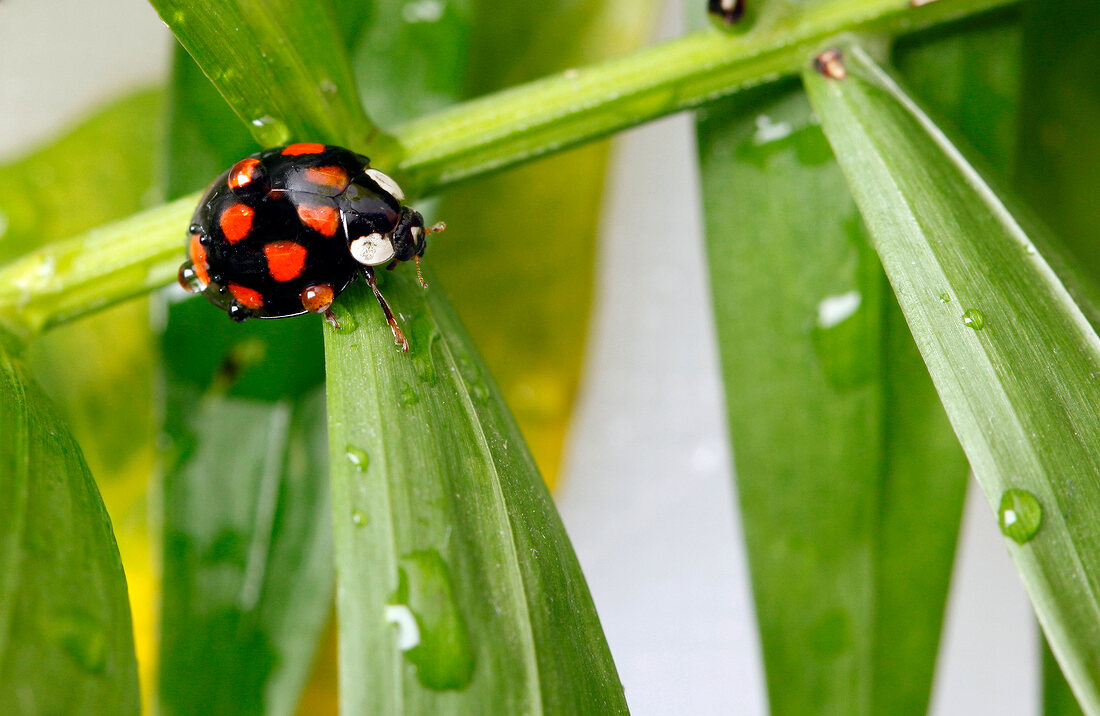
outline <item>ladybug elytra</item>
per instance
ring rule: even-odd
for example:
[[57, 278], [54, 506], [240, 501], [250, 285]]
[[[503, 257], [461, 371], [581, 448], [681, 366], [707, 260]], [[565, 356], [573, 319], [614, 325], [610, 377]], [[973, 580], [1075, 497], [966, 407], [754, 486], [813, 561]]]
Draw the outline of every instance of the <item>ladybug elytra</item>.
[[179, 283], [190, 292], [200, 292], [237, 322], [252, 318], [281, 318], [309, 312], [322, 313], [335, 325], [331, 304], [361, 272], [380, 303], [398, 346], [405, 352], [409, 346], [376, 282], [374, 267], [384, 265], [391, 269], [402, 261], [416, 260], [418, 273], [428, 234], [444, 229], [442, 222], [426, 229], [421, 213], [401, 204], [405, 195], [390, 177], [371, 167], [367, 158], [341, 147], [312, 143], [300, 143], [258, 152], [237, 162], [216, 179], [199, 202], [189, 230], [188, 257], [179, 270]]

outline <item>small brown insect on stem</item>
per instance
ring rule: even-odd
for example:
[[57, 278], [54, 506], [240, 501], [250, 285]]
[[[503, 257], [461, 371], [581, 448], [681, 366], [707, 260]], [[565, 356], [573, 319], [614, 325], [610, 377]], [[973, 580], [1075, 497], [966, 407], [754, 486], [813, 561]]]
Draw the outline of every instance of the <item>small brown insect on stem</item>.
[[831, 79], [838, 80], [844, 80], [847, 76], [847, 72], [843, 62], [843, 57], [839, 49], [832, 48], [821, 52], [814, 60], [814, 67], [821, 74]]
[[708, 0], [708, 13], [713, 17], [726, 25], [733, 25], [742, 19], [745, 11], [746, 0]]

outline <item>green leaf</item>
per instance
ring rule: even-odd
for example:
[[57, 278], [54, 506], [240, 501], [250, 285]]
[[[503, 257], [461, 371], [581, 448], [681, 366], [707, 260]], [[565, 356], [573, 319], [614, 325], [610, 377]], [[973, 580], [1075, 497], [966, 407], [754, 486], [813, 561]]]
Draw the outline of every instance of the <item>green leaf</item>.
[[164, 555], [161, 645], [160, 712], [164, 714], [293, 714], [329, 613], [332, 580], [330, 507], [328, 494], [323, 392], [319, 389], [300, 400], [279, 402], [208, 395], [196, 405], [180, 404], [194, 393], [184, 388], [168, 407], [180, 411], [167, 428], [174, 441], [174, 458], [164, 479]]
[[341, 331], [326, 330], [330, 443], [332, 471], [341, 661], [341, 704], [346, 713], [514, 714], [519, 713], [602, 714], [627, 712], [623, 694], [579, 566], [551, 500], [498, 391], [430, 274], [431, 288], [423, 291], [410, 271], [385, 272], [383, 290], [407, 327], [411, 352], [398, 352], [377, 303], [361, 282], [344, 293]]
[[[129, 584], [135, 636], [142, 678], [152, 674], [154, 655], [153, 568], [147, 529], [146, 489], [155, 461], [152, 397], [155, 353], [146, 300], [123, 304], [86, 320], [68, 324], [34, 341], [27, 349], [26, 362], [43, 391], [54, 400], [59, 416], [69, 425], [96, 480], [113, 521]], [[141, 90], [108, 103], [60, 137], [0, 169], [0, 213], [9, 218], [7, 231], [0, 240], [0, 257], [10, 258], [64, 237], [84, 227], [119, 218], [140, 209], [152, 199], [154, 154], [163, 99], [161, 91]]]
[[1022, 34], [1018, 11], [1009, 9], [945, 28], [936, 28], [900, 40], [893, 51], [893, 62], [913, 95], [942, 122], [962, 136], [999, 175], [1008, 178], [1011, 174], [1017, 150], [1021, 82]]
[[132, 630], [125, 579], [108, 516], [79, 450], [65, 426], [53, 415], [41, 390], [28, 379], [26, 369], [0, 346], [0, 711], [7, 714], [138, 714], [140, 701]]
[[257, 142], [264, 146], [281, 145], [293, 139], [315, 139], [363, 149], [382, 138], [363, 112], [342, 41], [329, 4], [321, 0], [151, 0], [151, 4], [244, 122], [249, 125]]
[[967, 466], [868, 242], [863, 225], [825, 138], [801, 92], [784, 85], [702, 110], [698, 127], [709, 264], [743, 524], [745, 529], [772, 713], [920, 713], [926, 710], [966, 481]]
[[1005, 491], [1024, 490], [1038, 503], [1042, 520], [1034, 537], [1022, 544], [1006, 539], [1050, 643], [1087, 713], [1100, 713], [1100, 609], [1096, 596], [1098, 574], [1094, 527], [1100, 516], [1100, 444], [1094, 439], [1100, 426], [1100, 387], [1096, 381], [1100, 340], [1064, 285], [1008, 210], [944, 136], [861, 49], [853, 47], [846, 52], [847, 78], [835, 81], [809, 69], [803, 74], [808, 91], [871, 232], [872, 239], [964, 450], [993, 510], [1007, 528], [1019, 519], [1019, 513], [1001, 508]]
[[[1100, 18], [1100, 6], [1088, 0], [1034, 0], [1024, 8], [1023, 98], [1019, 119], [1021, 139], [1016, 174], [1017, 185], [1041, 218], [1058, 232], [1084, 273], [1094, 280], [1100, 279], [1100, 256], [1094, 234], [1098, 217], [1095, 197], [1100, 188], [1096, 167], [1100, 154], [1094, 123], [1100, 109], [1100, 97], [1094, 71], [1100, 58], [1094, 29]], [[1043, 703], [1046, 716], [1081, 713], [1047, 645], [1043, 645]]]
[[[159, 701], [162, 714], [289, 714], [295, 711], [332, 604], [332, 536], [323, 394], [323, 356], [319, 326], [312, 320], [258, 321], [238, 326], [201, 299], [172, 304], [162, 339], [167, 393], [164, 432], [173, 445], [164, 480], [164, 563]], [[201, 185], [252, 148], [248, 132], [186, 54], [177, 52], [171, 90], [167, 189], [171, 196]], [[182, 261], [184, 232], [181, 227], [177, 261]]]
[[1042, 704], [1044, 716], [1082, 716], [1083, 712], [1077, 702], [1045, 638], [1040, 636], [1041, 663], [1042, 673]]
[[152, 185], [150, 151], [155, 141], [156, 118], [160, 113], [162, 98], [160, 91], [143, 90], [109, 103], [54, 142], [0, 169], [0, 262], [6, 262], [44, 244], [138, 210]]

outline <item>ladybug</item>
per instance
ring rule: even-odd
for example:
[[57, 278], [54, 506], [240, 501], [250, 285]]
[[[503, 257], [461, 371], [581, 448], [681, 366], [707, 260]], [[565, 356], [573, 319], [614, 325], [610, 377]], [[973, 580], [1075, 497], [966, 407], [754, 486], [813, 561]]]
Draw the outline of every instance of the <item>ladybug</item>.
[[344, 148], [316, 143], [299, 143], [258, 152], [238, 161], [215, 180], [200, 201], [190, 224], [186, 259], [179, 271], [179, 282], [188, 292], [202, 293], [237, 322], [252, 318], [281, 318], [310, 312], [323, 313], [328, 321], [338, 327], [331, 305], [360, 272], [374, 291], [401, 351], [408, 351], [408, 343], [377, 284], [374, 267], [384, 265], [391, 269], [401, 262], [415, 259], [418, 278], [426, 289], [418, 264], [426, 248], [426, 235], [446, 228], [441, 222], [427, 229], [420, 213], [402, 204], [404, 193], [393, 179], [371, 167], [367, 158]]

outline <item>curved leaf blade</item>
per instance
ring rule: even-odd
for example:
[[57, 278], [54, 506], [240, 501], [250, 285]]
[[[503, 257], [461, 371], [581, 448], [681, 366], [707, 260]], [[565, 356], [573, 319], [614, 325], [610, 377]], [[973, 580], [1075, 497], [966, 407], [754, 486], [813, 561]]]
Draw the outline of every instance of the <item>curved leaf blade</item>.
[[765, 661], [771, 713], [920, 713], [926, 710], [968, 470], [964, 459], [884, 278], [842, 174], [802, 91], [783, 85], [703, 109], [698, 126], [709, 265], [739, 495]]
[[318, 139], [356, 148], [368, 147], [381, 136], [369, 121], [361, 105], [346, 53], [329, 4], [320, 0], [150, 0], [154, 8], [244, 122], [250, 126], [257, 142], [265, 147], [283, 144], [293, 139]]
[[28, 379], [26, 369], [0, 346], [0, 713], [139, 714], [140, 698], [131, 621], [124, 574], [108, 516], [79, 449], [63, 424], [53, 415], [41, 390]]
[[625, 699], [579, 566], [541, 478], [498, 391], [431, 275], [432, 287], [424, 292], [409, 271], [385, 272], [384, 292], [406, 325], [411, 353], [400, 354], [370, 292], [359, 281], [343, 295], [342, 332], [326, 331], [330, 439], [340, 632], [342, 709], [348, 713], [514, 714], [518, 713], [625, 714]]
[[957, 434], [992, 508], [997, 511], [1008, 490], [1024, 490], [1041, 506], [1041, 522], [1034, 536], [1011, 525], [1021, 512], [1003, 513], [1001, 519], [1022, 543], [1006, 539], [1050, 643], [1084, 709], [1100, 714], [1100, 557], [1094, 528], [1100, 516], [1100, 339], [1064, 285], [1005, 206], [952, 145], [903, 92], [861, 49], [854, 47], [846, 52], [847, 78], [836, 80], [807, 69], [803, 79], [871, 232], [874, 243]]

